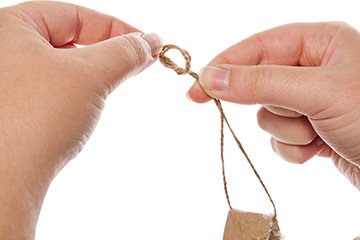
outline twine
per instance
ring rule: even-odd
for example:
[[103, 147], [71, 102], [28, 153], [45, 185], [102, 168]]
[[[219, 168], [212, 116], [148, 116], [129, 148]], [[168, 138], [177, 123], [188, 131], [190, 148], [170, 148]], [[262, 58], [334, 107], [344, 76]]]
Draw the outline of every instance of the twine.
[[[268, 197], [268, 198], [272, 205], [274, 213], [273, 220], [273, 225], [272, 229], [274, 232], [271, 239], [277, 239], [276, 236], [279, 229], [277, 221], [277, 210], [274, 202], [268, 190], [263, 181], [242, 145], [240, 141], [237, 137], [230, 124], [225, 114], [220, 100], [218, 99], [212, 98], [218, 109], [220, 113], [221, 123], [221, 135], [220, 144], [221, 152], [222, 172], [224, 189], [227, 202], [230, 209], [232, 209], [231, 203], [227, 186], [224, 155], [224, 123], [226, 124], [239, 148], [249, 164]], [[199, 77], [197, 73], [193, 72], [191, 69], [191, 57], [187, 51], [175, 45], [165, 45], [159, 55], [159, 59], [162, 64], [167, 68], [174, 70], [178, 75], [184, 75], [188, 74], [192, 76], [196, 81], [199, 81]], [[171, 49], [176, 49], [181, 53], [184, 58], [185, 62], [185, 67], [181, 68], [164, 54]]]

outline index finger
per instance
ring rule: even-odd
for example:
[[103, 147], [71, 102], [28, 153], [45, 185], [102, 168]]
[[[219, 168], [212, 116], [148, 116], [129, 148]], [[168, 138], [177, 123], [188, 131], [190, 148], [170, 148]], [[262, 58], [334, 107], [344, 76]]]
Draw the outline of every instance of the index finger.
[[139, 30], [122, 21], [115, 18], [80, 6], [66, 3], [56, 2], [38, 1], [40, 2], [28, 2], [20, 4], [14, 7], [15, 13], [19, 8], [25, 21], [28, 24], [54, 47], [60, 47], [71, 43], [84, 44], [84, 45], [98, 42], [116, 36]]

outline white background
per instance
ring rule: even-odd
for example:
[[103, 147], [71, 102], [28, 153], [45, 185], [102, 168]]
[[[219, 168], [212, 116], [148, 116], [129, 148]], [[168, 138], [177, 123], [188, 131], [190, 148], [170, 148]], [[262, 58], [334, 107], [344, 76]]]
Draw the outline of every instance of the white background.
[[[58, 176], [49, 189], [38, 224], [37, 240], [91, 239], [137, 239], [178, 240], [221, 239], [228, 209], [223, 190], [219, 152], [219, 115], [213, 103], [199, 105], [188, 101], [184, 95], [194, 80], [187, 76], [179, 76], [156, 62], [151, 68], [124, 83], [108, 99], [106, 108], [92, 137], [82, 152]], [[188, 50], [193, 58], [193, 70], [197, 71], [219, 52], [254, 33], [279, 25], [292, 22], [346, 21], [360, 30], [360, 19], [357, 1], [270, 1], [252, 0], [247, 1], [231, 0], [213, 1], [125, 0], [121, 1], [105, 0], [76, 0], [71, 1], [115, 16], [147, 32], [155, 32], [162, 36], [165, 43], [174, 43]], [[269, 136], [260, 130], [256, 122], [256, 113], [258, 106], [240, 106], [232, 104], [225, 104], [228, 116], [236, 131], [267, 185], [278, 207], [280, 226], [285, 237], [290, 240], [341, 239], [351, 239], [360, 234], [360, 194], [337, 170], [329, 159], [317, 158], [303, 165], [293, 165], [282, 160], [272, 152], [269, 142]], [[267, 199], [244, 159], [228, 134], [226, 149], [230, 193], [234, 207], [243, 210], [268, 213], [272, 211]], [[1, 0], [0, 6], [11, 5], [20, 1]]]

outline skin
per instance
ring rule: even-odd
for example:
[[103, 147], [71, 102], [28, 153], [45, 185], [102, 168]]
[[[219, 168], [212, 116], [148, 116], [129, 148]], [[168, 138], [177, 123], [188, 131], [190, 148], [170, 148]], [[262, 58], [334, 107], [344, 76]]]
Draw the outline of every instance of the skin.
[[271, 142], [274, 151], [286, 160], [295, 163], [303, 163], [316, 155], [331, 158], [336, 166], [350, 181], [354, 186], [360, 190], [360, 62], [360, 35], [358, 31], [344, 23], [306, 23], [285, 25], [256, 34], [238, 43], [216, 56], [200, 73], [199, 84], [195, 83], [187, 94], [193, 101], [201, 103], [208, 101], [210, 97], [241, 104], [261, 104], [258, 114], [258, 122], [260, 127], [272, 135]]
[[[34, 239], [37, 220], [44, 197], [51, 181], [56, 175], [82, 148], [92, 133], [101, 113], [106, 98], [114, 88], [127, 78], [143, 70], [154, 61], [162, 46], [160, 38], [154, 35], [128, 34], [139, 30], [115, 18], [78, 6], [55, 2], [30, 2], [11, 7], [0, 9], [0, 149], [0, 239]], [[76, 48], [74, 44], [90, 45], [82, 48]]]
[[[75, 5], [53, 2], [31, 2], [7, 8], [0, 9], [0, 49], [0, 171], [0, 239], [34, 239], [37, 220], [49, 184], [56, 175], [82, 148], [90, 136], [100, 116], [106, 98], [114, 88], [127, 78], [143, 70], [154, 61], [162, 45], [160, 40], [153, 35], [128, 34], [139, 30], [119, 20]], [[202, 86], [195, 84], [188, 93], [194, 101], [201, 102], [209, 101], [209, 96], [243, 104], [263, 104], [259, 114], [259, 125], [273, 135], [272, 143], [276, 152], [288, 160], [299, 163], [304, 162], [316, 154], [332, 158], [339, 169], [359, 188], [359, 141], [358, 126], [360, 98], [357, 94], [360, 88], [358, 68], [360, 60], [359, 33], [346, 24], [332, 23], [317, 24], [299, 24], [283, 26], [253, 36], [228, 49], [213, 60], [210, 65], [220, 67], [220, 76], [215, 68], [204, 68], [200, 76]], [[229, 82], [218, 81], [225, 76], [229, 76]], [[74, 44], [89, 45], [83, 48], [76, 48]]]

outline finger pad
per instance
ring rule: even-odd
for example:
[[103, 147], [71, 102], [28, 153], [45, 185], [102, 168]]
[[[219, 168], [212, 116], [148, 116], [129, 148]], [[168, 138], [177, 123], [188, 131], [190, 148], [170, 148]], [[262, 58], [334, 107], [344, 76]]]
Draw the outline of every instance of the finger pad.
[[207, 102], [211, 99], [202, 89], [199, 85], [199, 84], [195, 82], [188, 92], [188, 96], [190, 99], [191, 100], [197, 103], [203, 103]]

